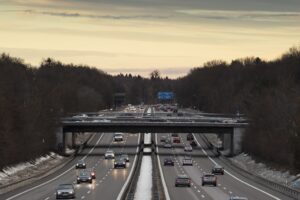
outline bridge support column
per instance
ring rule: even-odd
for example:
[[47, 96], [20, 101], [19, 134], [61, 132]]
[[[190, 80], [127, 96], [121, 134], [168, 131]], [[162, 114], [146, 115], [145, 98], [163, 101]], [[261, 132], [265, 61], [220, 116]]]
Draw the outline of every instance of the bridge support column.
[[245, 130], [245, 128], [234, 128], [233, 132], [233, 136], [232, 141], [233, 141], [232, 154], [235, 155], [236, 155], [242, 152], [242, 140]]
[[232, 147], [233, 149], [232, 142], [232, 134], [226, 133], [222, 134], [221, 135], [220, 133], [219, 138], [222, 142], [222, 148], [226, 154], [229, 154], [229, 156], [232, 152]]
[[76, 144], [75, 141], [76, 143], [76, 136], [77, 134], [73, 132], [72, 133], [72, 145], [71, 143], [72, 148], [75, 148]]

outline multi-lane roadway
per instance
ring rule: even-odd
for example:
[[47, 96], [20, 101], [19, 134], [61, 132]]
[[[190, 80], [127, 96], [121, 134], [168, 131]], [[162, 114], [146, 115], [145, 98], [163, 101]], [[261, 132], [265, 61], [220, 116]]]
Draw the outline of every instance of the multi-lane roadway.
[[[217, 158], [214, 155], [207, 147], [201, 138], [196, 134], [194, 134], [198, 147], [194, 148], [192, 152], [185, 152], [183, 146], [190, 143], [186, 140], [186, 134], [180, 134], [181, 142], [180, 144], [173, 144], [171, 148], [164, 148], [160, 140], [161, 135], [167, 135], [171, 138], [171, 134], [156, 134], [155, 138], [157, 145], [158, 158], [162, 169], [162, 178], [165, 183], [165, 188], [168, 198], [174, 200], [188, 199], [191, 200], [195, 199], [220, 200], [226, 200], [233, 196], [247, 197], [250, 200], [287, 200], [292, 199], [279, 193], [270, 190], [240, 176], [240, 175], [229, 169], [225, 169], [225, 175], [217, 175], [217, 186], [202, 186], [202, 182], [201, 178], [203, 174], [210, 173], [213, 167], [217, 164], [223, 163]], [[184, 174], [190, 177], [192, 181], [190, 188], [186, 187], [175, 187], [175, 177], [180, 174]], [[193, 166], [182, 166], [182, 160], [185, 154], [192, 155], [193, 162]], [[173, 157], [175, 161], [175, 166], [164, 166], [164, 158], [169, 157], [169, 156]]]
[[[124, 142], [113, 142], [113, 134], [95, 134], [87, 147], [71, 162], [53, 174], [36, 182], [23, 187], [0, 196], [0, 199], [13, 200], [49, 200], [56, 199], [56, 195], [55, 192], [58, 185], [65, 183], [71, 183], [75, 185], [76, 199], [88, 199], [92, 200], [107, 199], [118, 199], [124, 191], [124, 185], [128, 182], [127, 179], [132, 170], [138, 146], [140, 135], [138, 134], [124, 134]], [[75, 165], [79, 159], [83, 159], [87, 165], [87, 168], [94, 168], [96, 172], [96, 178], [92, 184], [86, 183], [76, 184], [76, 180], [78, 172], [75, 168]], [[105, 160], [104, 155], [107, 149], [112, 149], [117, 154], [125, 153], [129, 155], [130, 163], [127, 163], [127, 169], [114, 169], [113, 160]]]

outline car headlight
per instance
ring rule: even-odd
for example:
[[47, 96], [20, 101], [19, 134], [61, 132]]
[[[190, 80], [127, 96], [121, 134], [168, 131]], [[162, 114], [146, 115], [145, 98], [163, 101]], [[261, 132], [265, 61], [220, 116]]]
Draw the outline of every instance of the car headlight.
[[71, 194], [75, 194], [74, 193], [73, 189], [72, 191], [70, 191]]
[[80, 180], [79, 176], [78, 178], [77, 176], [77, 180]]
[[61, 191], [57, 191], [57, 193], [59, 196], [62, 192]]
[[90, 179], [91, 179], [91, 177], [87, 178]]

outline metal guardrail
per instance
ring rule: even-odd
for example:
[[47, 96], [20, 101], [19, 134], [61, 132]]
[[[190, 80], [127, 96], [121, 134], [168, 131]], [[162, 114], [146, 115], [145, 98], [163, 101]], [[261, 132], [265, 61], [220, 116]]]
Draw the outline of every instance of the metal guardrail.
[[204, 136], [200, 136], [208, 146], [212, 148], [212, 152], [219, 155], [219, 159], [227, 166], [237, 173], [244, 177], [262, 185], [270, 189], [281, 193], [289, 197], [293, 198], [297, 200], [300, 200], [300, 191], [298, 191], [294, 189], [284, 185], [268, 180], [254, 174], [250, 173], [250, 172], [243, 169], [234, 164], [231, 160], [228, 159], [220, 153], [218, 149]]
[[163, 189], [161, 177], [159, 171], [158, 164], [159, 160], [157, 160], [156, 155], [155, 148], [155, 144], [153, 140], [152, 141], [152, 156], [151, 154], [152, 160], [152, 180], [153, 184], [152, 189], [152, 200], [163, 200], [167, 199], [165, 197], [164, 187]]
[[135, 190], [136, 192], [136, 186], [138, 181], [138, 177], [139, 177], [142, 160], [143, 154], [143, 143], [144, 139], [143, 134], [141, 134], [140, 143], [141, 148], [140, 148], [138, 153], [137, 162], [135, 166], [134, 167], [133, 172], [134, 172], [129, 184], [128, 185], [125, 190], [122, 197], [120, 198], [123, 200], [134, 200]]

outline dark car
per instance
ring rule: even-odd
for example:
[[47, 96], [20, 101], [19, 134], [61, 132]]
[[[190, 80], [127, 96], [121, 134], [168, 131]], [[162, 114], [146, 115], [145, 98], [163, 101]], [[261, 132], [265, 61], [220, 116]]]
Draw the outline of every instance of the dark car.
[[164, 166], [174, 166], [174, 160], [170, 157], [168, 157], [164, 159]]
[[175, 180], [175, 187], [184, 186], [190, 187], [191, 185], [191, 180], [188, 176], [184, 175], [178, 175]]
[[191, 140], [190, 143], [190, 144], [192, 147], [196, 147], [197, 145], [197, 144], [195, 140]]
[[213, 174], [206, 174], [202, 176], [202, 186], [206, 185], [210, 185], [217, 186], [217, 177]]
[[182, 165], [185, 166], [183, 165], [188, 165], [192, 166], [193, 165], [193, 161], [191, 157], [192, 156], [185, 156], [182, 161]]
[[81, 171], [80, 171], [78, 176], [77, 179], [77, 184], [79, 184], [83, 182], [85, 182], [92, 183], [92, 179], [93, 179], [91, 175], [91, 173], [87, 172], [89, 171], [83, 170]]
[[228, 200], [247, 200], [249, 199], [245, 197], [241, 197], [235, 196], [234, 197], [230, 197], [230, 199]]
[[117, 159], [116, 157], [114, 164], [114, 168], [126, 168], [126, 162], [122, 157], [118, 157]]
[[129, 158], [128, 154], [121, 154], [120, 158], [121, 157], [122, 158], [127, 162], [129, 162]]
[[79, 160], [76, 165], [75, 168], [78, 169], [85, 169], [86, 168], [86, 164], [83, 160]]
[[57, 187], [56, 192], [56, 199], [57, 199], [64, 198], [62, 199], [71, 198], [71, 199], [75, 198], [75, 190], [73, 185], [71, 184], [61, 184]]
[[179, 137], [178, 133], [172, 133], [171, 136], [174, 137]]
[[187, 140], [189, 141], [194, 140], [194, 138], [193, 134], [189, 133], [187, 136]]
[[219, 174], [224, 175], [224, 167], [217, 165], [215, 165], [212, 169], [212, 174]]

